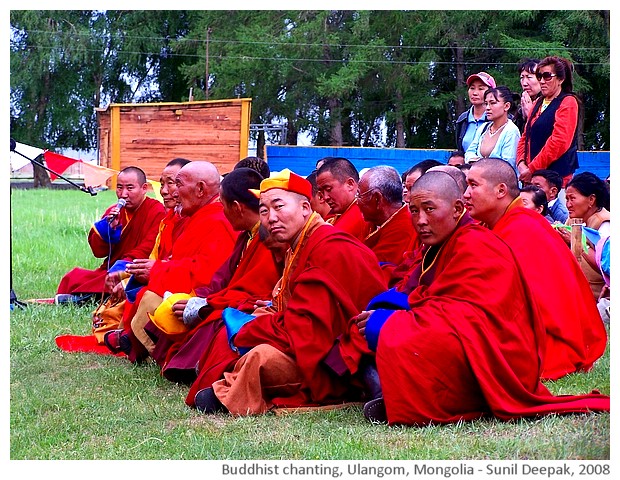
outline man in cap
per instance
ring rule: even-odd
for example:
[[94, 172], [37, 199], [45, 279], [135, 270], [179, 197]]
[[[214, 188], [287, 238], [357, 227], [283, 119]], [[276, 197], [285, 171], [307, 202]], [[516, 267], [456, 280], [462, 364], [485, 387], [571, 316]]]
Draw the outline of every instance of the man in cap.
[[488, 88], [496, 88], [496, 83], [493, 77], [489, 74], [485, 72], [479, 72], [468, 77], [466, 82], [468, 87], [468, 95], [471, 107], [461, 114], [456, 121], [456, 127], [457, 149], [466, 152], [474, 137], [476, 130], [487, 121], [486, 116], [486, 111], [484, 103], [484, 94]]
[[359, 174], [354, 165], [347, 159], [339, 157], [328, 157], [321, 160], [321, 165], [317, 171], [317, 182], [318, 188], [325, 201], [330, 207], [330, 216], [327, 221], [339, 229], [349, 233], [362, 242], [374, 226], [364, 220], [357, 203], [356, 195], [358, 190]]
[[468, 188], [464, 194], [465, 204], [473, 218], [485, 224], [511, 248], [520, 266], [526, 274], [531, 293], [527, 303], [533, 303], [540, 311], [544, 320], [546, 335], [541, 375], [543, 379], [557, 379], [570, 373], [590, 370], [596, 360], [602, 356], [606, 348], [607, 334], [590, 289], [589, 284], [573, 254], [546, 219], [537, 212], [524, 208], [520, 195], [516, 173], [508, 163], [500, 159], [487, 158], [473, 164], [468, 176]]
[[[224, 409], [234, 414], [243, 415], [264, 413], [275, 405], [299, 406], [332, 404], [360, 397], [362, 385], [352, 375], [341, 376], [327, 365], [326, 358], [338, 337], [347, 338], [352, 324], [350, 319], [366, 305], [369, 299], [386, 288], [381, 271], [373, 252], [350, 235], [327, 224], [310, 206], [311, 183], [287, 169], [262, 181], [260, 187], [260, 220], [275, 239], [290, 244], [282, 276], [274, 289], [272, 305], [259, 308], [250, 316], [235, 309], [225, 309], [223, 314], [232, 347], [243, 353], [232, 372], [224, 373], [224, 378], [197, 392], [192, 402], [198, 410], [209, 413]], [[355, 372], [359, 358], [347, 358], [349, 370]]]
[[554, 413], [609, 411], [610, 397], [595, 393], [577, 396], [553, 396], [540, 380], [540, 356], [544, 342], [544, 331], [539, 311], [530, 302], [526, 280], [511, 250], [501, 239], [472, 220], [465, 210], [461, 191], [454, 180], [444, 172], [429, 171], [418, 180], [411, 191], [410, 210], [417, 231], [424, 245], [424, 260], [416, 266], [405, 289], [399, 292], [390, 290], [374, 298], [357, 319], [360, 333], [367, 339], [369, 348], [376, 351], [376, 361], [383, 395], [366, 403], [364, 413], [368, 420], [393, 424], [422, 425], [460, 422], [491, 415], [504, 420]]

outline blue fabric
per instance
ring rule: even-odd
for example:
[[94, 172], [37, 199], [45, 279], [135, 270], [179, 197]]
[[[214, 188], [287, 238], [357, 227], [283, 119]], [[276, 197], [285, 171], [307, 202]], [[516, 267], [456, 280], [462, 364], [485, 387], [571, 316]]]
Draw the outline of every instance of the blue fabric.
[[131, 263], [133, 263], [131, 261], [123, 260], [117, 260], [108, 271], [108, 273], [112, 273], [121, 271], [122, 272], [126, 271], [126, 266]]
[[99, 234], [104, 241], [111, 244], [115, 244], [119, 242], [121, 238], [122, 227], [123, 226], [119, 225], [115, 228], [111, 228], [107, 218], [102, 218], [102, 219], [94, 223], [93, 226]]
[[395, 311], [393, 310], [381, 309], [377, 309], [369, 317], [366, 325], [365, 334], [368, 346], [372, 351], [376, 351], [379, 337], [380, 331], [386, 321]]
[[408, 297], [405, 293], [399, 292], [394, 288], [392, 288], [374, 297], [370, 302], [365, 310], [375, 310], [385, 308], [395, 310], [402, 309], [409, 310]]
[[602, 248], [601, 257], [601, 262], [600, 267], [603, 273], [609, 277], [610, 277], [610, 238], [608, 237], [605, 241]]
[[242, 355], [251, 349], [248, 348], [237, 348], [233, 342], [235, 336], [241, 328], [241, 327], [255, 318], [256, 316], [245, 313], [233, 308], [227, 307], [222, 312], [222, 319], [226, 327], [229, 345], [233, 351], [237, 351]]
[[127, 283], [124, 288], [127, 300], [131, 303], [135, 303], [137, 294], [145, 285], [141, 283], [135, 279], [134, 275], [131, 275]]
[[598, 230], [589, 227], [583, 226], [582, 225], [582, 230], [587, 238], [595, 247], [600, 240], [600, 234]]

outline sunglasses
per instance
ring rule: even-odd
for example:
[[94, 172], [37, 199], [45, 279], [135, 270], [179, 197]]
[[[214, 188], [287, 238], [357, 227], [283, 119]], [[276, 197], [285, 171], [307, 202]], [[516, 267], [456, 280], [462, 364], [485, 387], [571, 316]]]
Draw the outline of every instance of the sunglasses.
[[541, 72], [543, 73], [538, 72], [536, 74], [536, 78], [540, 81], [541, 79], [545, 79], [543, 80], [548, 81], [557, 76], [557, 74], [553, 74], [549, 72]]

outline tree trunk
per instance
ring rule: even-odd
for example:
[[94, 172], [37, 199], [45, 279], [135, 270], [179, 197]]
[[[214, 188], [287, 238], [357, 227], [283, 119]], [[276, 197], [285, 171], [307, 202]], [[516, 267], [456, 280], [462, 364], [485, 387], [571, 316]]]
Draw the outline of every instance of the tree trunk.
[[396, 148], [405, 148], [406, 144], [405, 142], [404, 125], [404, 121], [402, 113], [402, 94], [399, 88], [396, 92], [396, 117], [395, 121], [396, 135]]
[[286, 145], [297, 145], [298, 141], [298, 131], [292, 119], [288, 117], [287, 122], [287, 130], [285, 142]]
[[340, 101], [336, 98], [331, 97], [328, 101], [328, 104], [330, 120], [330, 145], [335, 146], [342, 146], [343, 144], [342, 126], [341, 117], [341, 112]]
[[[461, 88], [466, 85], [464, 69], [464, 60], [463, 49], [460, 47], [456, 47], [455, 53], [456, 59], [456, 90], [455, 94], [456, 100], [456, 116], [460, 115], [466, 108], [465, 100], [460, 94]], [[454, 120], [456, 121], [456, 117]]]
[[264, 130], [259, 130], [258, 133], [257, 141], [256, 156], [264, 160], [265, 154], [265, 134]]
[[[31, 162], [33, 166], [33, 188], [42, 188], [51, 187], [51, 181], [48, 173], [45, 169], [33, 162]], [[43, 156], [41, 155], [35, 159], [40, 163], [43, 163]]]

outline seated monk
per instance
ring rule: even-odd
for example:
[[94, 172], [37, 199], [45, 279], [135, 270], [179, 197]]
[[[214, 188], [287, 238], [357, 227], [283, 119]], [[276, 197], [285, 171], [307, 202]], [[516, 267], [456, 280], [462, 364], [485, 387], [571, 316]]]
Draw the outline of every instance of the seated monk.
[[322, 160], [322, 165], [318, 168], [316, 180], [319, 191], [330, 208], [329, 216], [327, 222], [363, 241], [370, 232], [374, 226], [364, 220], [358, 205], [356, 195], [358, 191], [359, 173], [353, 164], [348, 159], [337, 157], [328, 157]]
[[147, 286], [137, 306], [136, 312], [130, 321], [131, 332], [128, 336], [131, 342], [130, 361], [137, 362], [145, 359], [156, 346], [143, 328], [149, 320], [148, 314], [152, 314], [161, 303], [166, 292], [190, 293], [199, 286], [207, 284], [224, 259], [231, 255], [237, 236], [223, 213], [223, 205], [219, 200], [220, 175], [214, 165], [205, 161], [192, 161], [180, 169], [175, 177], [176, 189], [174, 193], [181, 205], [182, 215], [190, 218], [184, 223], [182, 234], [173, 242], [171, 257], [165, 260], [157, 260], [151, 269]]
[[374, 298], [366, 310], [357, 316], [359, 330], [376, 354], [376, 362], [383, 396], [370, 401], [364, 407], [364, 415], [372, 421], [421, 426], [436, 423], [445, 424], [491, 416], [504, 420], [556, 413], [609, 411], [610, 397], [596, 393], [576, 396], [554, 396], [540, 381], [544, 343], [544, 325], [538, 309], [530, 302], [531, 292], [514, 255], [508, 246], [489, 230], [473, 221], [465, 210], [460, 189], [450, 176], [442, 172], [428, 172], [419, 178], [410, 193], [410, 208], [415, 227], [424, 246], [423, 260], [412, 274], [408, 292], [389, 291]]
[[180, 213], [180, 205], [174, 195], [176, 188], [175, 179], [179, 169], [191, 161], [181, 158], [175, 158], [169, 162], [163, 170], [160, 179], [160, 194], [162, 198], [166, 213], [160, 224], [154, 247], [148, 258], [135, 259], [131, 262], [126, 262], [124, 269], [108, 273], [106, 280], [106, 284], [111, 291], [111, 295], [120, 299], [126, 299], [122, 312], [122, 324], [127, 330], [119, 329], [110, 331], [105, 334], [104, 343], [114, 352], [124, 351], [128, 352], [132, 348], [127, 338], [123, 339], [123, 333], [130, 333], [130, 320], [135, 314], [136, 309], [150, 275], [150, 271], [156, 260], [166, 260], [171, 257], [173, 240], [178, 237], [182, 230], [183, 223], [189, 217], [182, 217]]
[[373, 225], [373, 230], [365, 238], [363, 243], [373, 251], [384, 271], [388, 272], [402, 262], [404, 253], [412, 244], [416, 235], [412, 224], [408, 205], [403, 205], [401, 180], [397, 170], [390, 166], [376, 166], [369, 169], [361, 178], [357, 198], [358, 205], [365, 221]]
[[466, 205], [472, 217], [484, 223], [510, 247], [523, 271], [542, 273], [526, 275], [531, 292], [530, 302], [534, 303], [541, 312], [546, 333], [546, 343], [544, 351], [542, 379], [556, 379], [570, 373], [590, 370], [596, 360], [604, 354], [607, 341], [606, 329], [600, 316], [588, 282], [573, 254], [545, 218], [536, 212], [524, 208], [519, 192], [517, 178], [513, 169], [503, 160], [490, 158], [480, 160], [472, 165], [468, 177], [469, 187], [465, 194]]
[[88, 235], [88, 243], [95, 257], [104, 259], [103, 263], [95, 270], [89, 270], [78, 267], [71, 270], [63, 276], [57, 289], [57, 294], [71, 294], [75, 296], [101, 296], [112, 291], [106, 288], [105, 281], [108, 270], [119, 260], [130, 261], [148, 256], [154, 245], [160, 222], [165, 215], [164, 207], [160, 202], [147, 196], [148, 185], [145, 174], [139, 167], [127, 167], [120, 171], [117, 178], [116, 191], [117, 198], [126, 203], [121, 209], [118, 204], [108, 207], [100, 220], [95, 222]]
[[266, 237], [260, 235], [259, 228], [258, 199], [248, 189], [258, 189], [263, 178], [258, 172], [249, 168], [238, 168], [223, 177], [220, 188], [220, 199], [224, 208], [224, 213], [234, 229], [241, 232], [231, 255], [213, 276], [209, 285], [194, 288], [197, 296], [173, 304], [171, 308], [177, 319], [185, 327], [178, 329], [180, 333], [168, 335], [157, 326], [156, 317], [144, 327], [156, 345], [151, 355], [162, 368], [162, 374], [171, 381], [190, 383], [197, 378], [196, 366], [205, 354], [208, 358], [201, 362], [201, 370], [208, 370], [216, 376], [209, 385], [222, 376], [224, 370], [238, 359], [238, 354], [229, 347], [225, 329], [221, 319], [221, 311], [228, 306], [253, 312], [255, 300], [270, 298], [272, 290], [281, 275], [281, 269], [275, 260]]
[[226, 309], [222, 312], [232, 347], [243, 353], [231, 372], [225, 372], [223, 378], [200, 390], [187, 402], [206, 414], [224, 409], [236, 415], [263, 414], [275, 405], [297, 406], [333, 404], [360, 397], [362, 385], [354, 376], [340, 376], [327, 366], [326, 358], [338, 337], [348, 335], [352, 317], [376, 294], [386, 288], [375, 254], [354, 237], [327, 224], [310, 206], [311, 186], [307, 180], [285, 169], [277, 175], [262, 181], [260, 187], [260, 220], [275, 239], [289, 244], [283, 275], [274, 289], [272, 306], [265, 306], [248, 315], [235, 309]]

